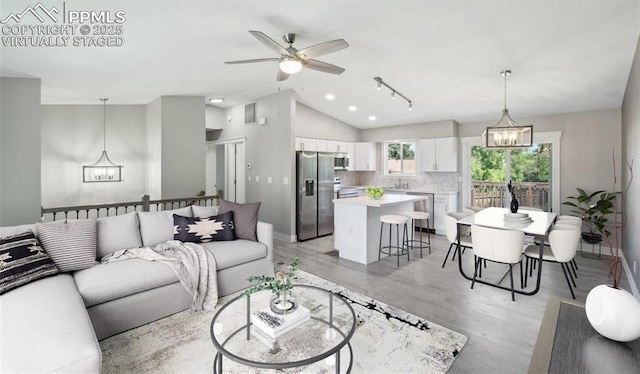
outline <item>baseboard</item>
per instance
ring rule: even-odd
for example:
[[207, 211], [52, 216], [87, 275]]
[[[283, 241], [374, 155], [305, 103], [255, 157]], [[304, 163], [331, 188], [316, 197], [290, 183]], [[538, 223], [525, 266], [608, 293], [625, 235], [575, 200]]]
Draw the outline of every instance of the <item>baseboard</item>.
[[276, 240], [282, 241], [290, 243], [296, 242], [296, 235], [291, 235], [278, 232], [273, 231], [273, 238]]
[[620, 256], [624, 271], [629, 282], [632, 293], [636, 298], [636, 299], [640, 301], [640, 293], [637, 284], [636, 284], [632, 274], [631, 269], [628, 264], [627, 259], [621, 256]]

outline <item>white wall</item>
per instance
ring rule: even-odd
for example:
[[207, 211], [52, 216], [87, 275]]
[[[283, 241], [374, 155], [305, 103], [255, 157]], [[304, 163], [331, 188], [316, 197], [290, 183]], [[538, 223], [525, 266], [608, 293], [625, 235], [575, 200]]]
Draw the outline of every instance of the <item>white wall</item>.
[[94, 163], [101, 155], [103, 147], [103, 104], [91, 105], [42, 105], [42, 206], [50, 207], [131, 201], [139, 200], [145, 192], [146, 178], [146, 159], [145, 105], [112, 105], [106, 104], [106, 150], [112, 162], [123, 166], [123, 182], [103, 183], [83, 183], [82, 166]]
[[4, 78], [0, 79], [0, 226], [4, 226], [37, 222], [40, 218], [41, 198], [41, 180], [40, 119], [41, 113], [40, 108], [41, 80], [28, 78]]
[[294, 124], [294, 133], [296, 137], [306, 137], [320, 139], [325, 139], [354, 142], [359, 140], [359, 129], [356, 128], [336, 119], [296, 101], [296, 116]]
[[[292, 91], [287, 90], [265, 97], [256, 100], [256, 118], [263, 117], [267, 119], [267, 125], [244, 125], [244, 105], [228, 108], [225, 112], [225, 118], [231, 117], [231, 121], [225, 121], [223, 130], [218, 134], [214, 140], [227, 140], [239, 138], [246, 138], [246, 163], [252, 163], [251, 169], [246, 171], [247, 176], [251, 178], [246, 187], [246, 201], [251, 202], [262, 201], [259, 219], [274, 225], [274, 234], [278, 239], [289, 240], [295, 233], [295, 202], [293, 198], [295, 175], [295, 163], [293, 145], [293, 128], [292, 124], [296, 116], [294, 95]], [[267, 183], [268, 177], [272, 177], [272, 183]], [[260, 178], [260, 182], [255, 182], [256, 175]], [[286, 177], [287, 184], [283, 183]]]
[[205, 161], [206, 157], [205, 132], [205, 110], [204, 97], [194, 96], [163, 96], [161, 105], [162, 121], [162, 199], [194, 196], [205, 189]]
[[161, 98], [158, 98], [146, 105], [146, 153], [147, 169], [146, 190], [151, 199], [160, 199], [162, 195], [162, 127]]
[[392, 126], [369, 129], [360, 130], [359, 141], [366, 142], [383, 142], [389, 140], [420, 139], [446, 137], [458, 137], [458, 124], [452, 120], [415, 124], [396, 126]]
[[[603, 110], [525, 118], [514, 117], [516, 121], [533, 125], [534, 132], [562, 131], [561, 143], [560, 188], [560, 202], [566, 201], [566, 196], [575, 196], [577, 186], [588, 191], [605, 190], [611, 190], [613, 181], [612, 162], [612, 152], [615, 148], [616, 160], [620, 161], [621, 149], [621, 113], [620, 109]], [[480, 136], [484, 128], [495, 123], [478, 122], [459, 124], [459, 137]], [[571, 209], [566, 206], [561, 206], [561, 214], [569, 214]], [[620, 175], [619, 161], [615, 172]]]
[[207, 129], [222, 129], [224, 125], [225, 120], [224, 119], [224, 110], [214, 106], [210, 105], [205, 105], [205, 123]]
[[[636, 296], [640, 298], [637, 291], [640, 287], [640, 236], [637, 231], [640, 226], [640, 120], [640, 40], [639, 40], [622, 106], [622, 157], [617, 159], [623, 165], [627, 162], [634, 162], [634, 180], [627, 196], [626, 204], [623, 208], [628, 220], [622, 236], [622, 246], [626, 262], [630, 265], [631, 271], [635, 260], [638, 270], [632, 276], [635, 283]], [[623, 166], [620, 186], [626, 186], [632, 174]]]

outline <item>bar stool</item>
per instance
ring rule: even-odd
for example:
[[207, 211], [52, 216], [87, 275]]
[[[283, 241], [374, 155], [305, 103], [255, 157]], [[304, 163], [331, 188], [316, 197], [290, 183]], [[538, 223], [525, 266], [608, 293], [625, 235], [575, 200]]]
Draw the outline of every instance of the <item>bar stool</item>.
[[[408, 239], [405, 243], [408, 249], [412, 249], [416, 248], [416, 243], [419, 243], [420, 253], [420, 258], [424, 257], [422, 256], [423, 248], [426, 247], [429, 249], [429, 253], [431, 253], [431, 247], [429, 226], [430, 216], [429, 212], [417, 211], [411, 211], [403, 213], [411, 220], [411, 239]], [[425, 243], [422, 238], [423, 225], [423, 221], [426, 221], [427, 235], [427, 240]], [[414, 239], [416, 225], [416, 221], [419, 221], [420, 233], [418, 240]]]
[[[397, 256], [397, 265], [399, 268], [399, 257], [406, 254], [409, 262], [409, 250], [404, 248], [405, 240], [407, 236], [407, 225], [408, 219], [406, 216], [396, 215], [384, 215], [380, 217], [381, 224], [379, 250], [379, 257], [378, 261], [380, 261], [382, 252], [383, 253], [389, 256]], [[387, 246], [382, 246], [382, 238], [384, 226], [385, 223], [389, 225], [389, 242]], [[396, 225], [396, 245], [392, 246], [392, 225]], [[403, 233], [402, 242], [400, 242], [399, 229], [399, 225], [403, 225]], [[396, 248], [396, 253], [392, 253], [392, 249]], [[387, 252], [384, 251], [386, 248]]]

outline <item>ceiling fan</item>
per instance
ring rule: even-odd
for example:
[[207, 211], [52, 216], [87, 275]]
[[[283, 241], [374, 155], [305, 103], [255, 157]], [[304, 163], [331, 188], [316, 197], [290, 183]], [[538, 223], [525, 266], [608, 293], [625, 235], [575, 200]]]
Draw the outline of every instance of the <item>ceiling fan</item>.
[[251, 34], [266, 46], [280, 55], [280, 57], [255, 59], [234, 61], [228, 61], [224, 64], [238, 64], [264, 62], [279, 61], [279, 69], [277, 77], [277, 81], [284, 81], [292, 74], [299, 72], [303, 67], [326, 73], [336, 74], [340, 74], [344, 72], [344, 68], [314, 59], [314, 58], [344, 49], [349, 46], [345, 40], [341, 39], [334, 40], [321, 43], [299, 50], [292, 46], [295, 41], [297, 35], [293, 33], [284, 34], [282, 38], [289, 46], [285, 48], [262, 32], [250, 30]]

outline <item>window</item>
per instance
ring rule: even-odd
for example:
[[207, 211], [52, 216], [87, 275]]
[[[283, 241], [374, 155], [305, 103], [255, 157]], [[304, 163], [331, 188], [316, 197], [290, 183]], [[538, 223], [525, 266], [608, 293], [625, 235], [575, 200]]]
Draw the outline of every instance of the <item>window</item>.
[[395, 175], [400, 176], [404, 175], [409, 176], [416, 176], [416, 141], [398, 141], [396, 142], [384, 142], [384, 149], [385, 158], [384, 163], [384, 175]]

